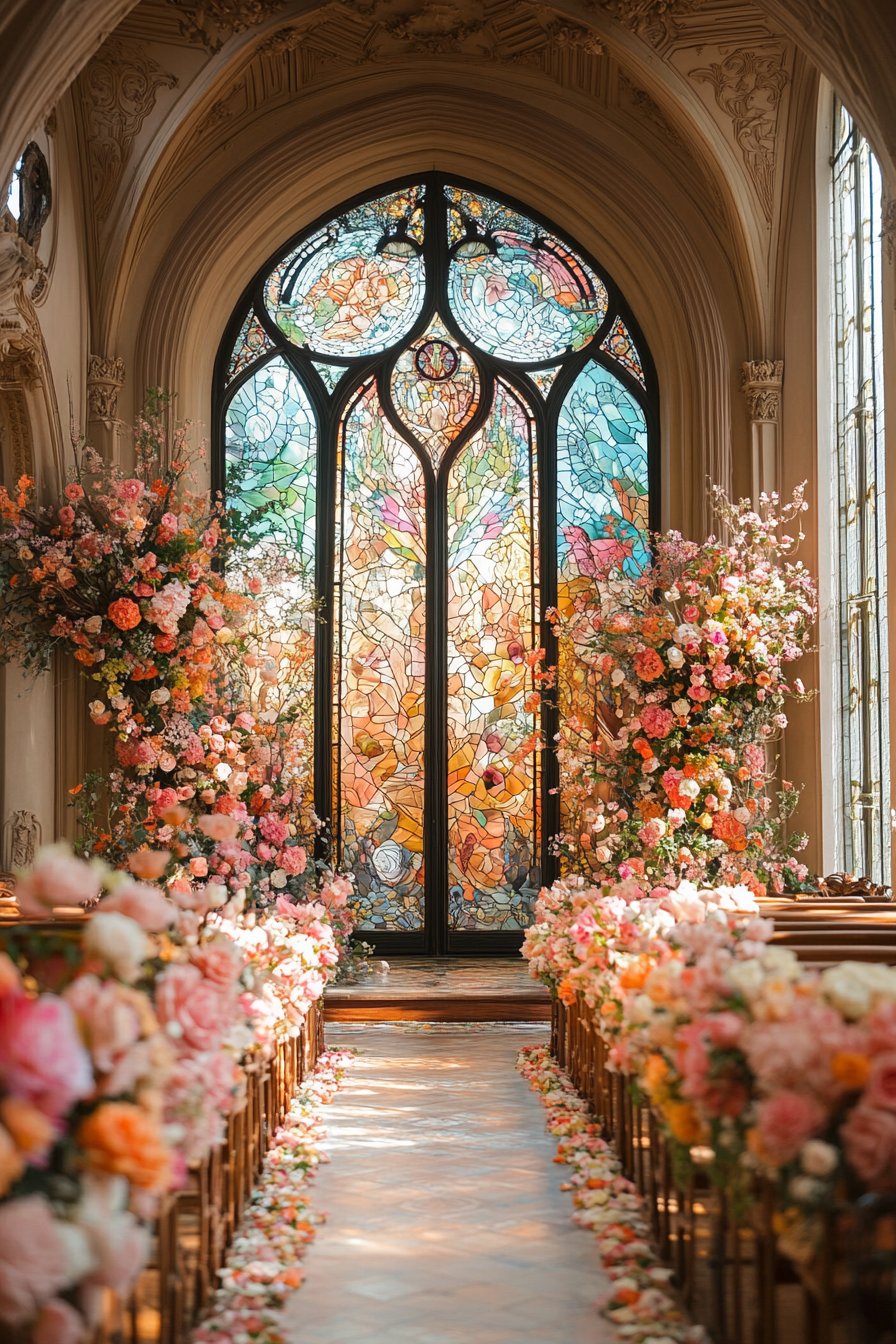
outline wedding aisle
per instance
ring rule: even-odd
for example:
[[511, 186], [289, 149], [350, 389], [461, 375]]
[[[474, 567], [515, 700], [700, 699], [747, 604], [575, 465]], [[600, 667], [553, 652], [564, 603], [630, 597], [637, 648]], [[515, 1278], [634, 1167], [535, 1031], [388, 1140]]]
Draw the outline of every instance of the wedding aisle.
[[318, 1176], [315, 1204], [330, 1215], [305, 1263], [306, 1285], [294, 1296], [285, 1327], [288, 1344], [607, 1344], [614, 1334], [593, 1306], [607, 1285], [593, 1237], [571, 1225], [569, 1197], [558, 1189], [567, 1172], [553, 1163], [557, 1142], [544, 1131], [545, 1111], [513, 1066], [521, 1044], [548, 1039], [546, 1026], [399, 1024], [328, 1028], [328, 1046], [361, 1050], [326, 1118], [332, 1162]]

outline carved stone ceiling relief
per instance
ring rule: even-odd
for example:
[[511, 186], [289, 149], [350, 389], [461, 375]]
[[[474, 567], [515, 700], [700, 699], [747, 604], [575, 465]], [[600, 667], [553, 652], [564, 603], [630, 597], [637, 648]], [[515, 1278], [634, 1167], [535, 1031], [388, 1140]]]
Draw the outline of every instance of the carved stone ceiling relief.
[[88, 144], [95, 217], [100, 224], [109, 214], [132, 150], [134, 140], [154, 107], [160, 90], [176, 88], [178, 79], [166, 71], [140, 45], [113, 37], [106, 42], [79, 78], [80, 96]]
[[429, 55], [528, 67], [545, 72], [565, 87], [581, 89], [595, 96], [606, 97], [607, 69], [603, 43], [591, 27], [571, 22], [550, 5], [517, 0], [334, 0], [324, 7], [274, 31], [260, 43], [252, 60], [211, 108], [200, 125], [203, 132], [255, 110], [262, 102], [293, 93], [325, 74], [333, 67], [391, 63], [409, 56]]
[[269, 19], [286, 7], [288, 0], [201, 0], [200, 4], [192, 0], [167, 0], [178, 14], [180, 34], [187, 40], [199, 44], [216, 53], [230, 36], [239, 34]]

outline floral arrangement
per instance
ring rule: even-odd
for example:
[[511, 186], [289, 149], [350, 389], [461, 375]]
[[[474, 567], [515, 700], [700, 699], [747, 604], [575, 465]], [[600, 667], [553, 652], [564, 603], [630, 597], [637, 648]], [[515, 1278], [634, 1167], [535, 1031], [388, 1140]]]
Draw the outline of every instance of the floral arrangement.
[[673, 1271], [660, 1264], [649, 1243], [650, 1231], [643, 1202], [633, 1183], [623, 1175], [621, 1164], [612, 1147], [600, 1136], [600, 1126], [591, 1120], [586, 1102], [578, 1095], [571, 1082], [544, 1046], [528, 1046], [521, 1051], [516, 1065], [548, 1110], [547, 1129], [560, 1139], [556, 1161], [572, 1168], [571, 1180], [560, 1187], [573, 1191], [574, 1221], [595, 1234], [605, 1270], [613, 1284], [611, 1292], [597, 1304], [603, 1315], [615, 1325], [619, 1337], [636, 1344], [700, 1344], [706, 1337], [702, 1327], [687, 1324], [677, 1301], [667, 1289]]
[[801, 563], [788, 560], [797, 542], [782, 530], [807, 508], [801, 487], [785, 507], [763, 495], [758, 514], [745, 501], [733, 506], [719, 489], [714, 490], [715, 511], [729, 539], [697, 545], [672, 532], [655, 538], [652, 558], [634, 579], [614, 566], [615, 547], [594, 581], [554, 618], [559, 647], [560, 756], [566, 830], [557, 843], [568, 869], [602, 880], [624, 858], [631, 873], [671, 887], [681, 879], [747, 885], [758, 892], [806, 890], [807, 868], [794, 857], [805, 844], [804, 835], [782, 836], [799, 794], [788, 781], [778, 793], [780, 808], [775, 816], [766, 789], [773, 772], [768, 750], [786, 725], [785, 699], [807, 696], [799, 678], [788, 684], [784, 667], [805, 652], [817, 607], [813, 581]]
[[276, 1130], [259, 1179], [221, 1272], [221, 1284], [210, 1313], [193, 1334], [194, 1344], [222, 1344], [237, 1339], [251, 1340], [255, 1344], [280, 1344], [284, 1337], [283, 1318], [288, 1299], [304, 1280], [299, 1262], [326, 1216], [312, 1211], [307, 1187], [320, 1162], [329, 1160], [320, 1147], [326, 1133], [319, 1108], [333, 1099], [351, 1059], [350, 1052], [328, 1051], [320, 1056], [311, 1079], [298, 1090], [285, 1124]]
[[896, 1189], [896, 968], [846, 962], [819, 972], [802, 967], [792, 950], [767, 945], [774, 929], [746, 887], [702, 889], [684, 881], [672, 892], [629, 877], [598, 888], [572, 876], [542, 894], [524, 949], [532, 970], [568, 1003], [579, 996], [593, 1011], [609, 1050], [609, 1068], [625, 1072], [659, 1115], [683, 1176], [695, 1161], [742, 1203], [748, 1201], [753, 1172], [762, 1172], [778, 1180], [781, 1200], [778, 1223], [782, 1248], [796, 1259], [810, 1259], [821, 1235], [821, 1214], [869, 1189]]
[[125, 1294], [144, 1264], [159, 1195], [183, 1182], [187, 1167], [223, 1140], [227, 1115], [243, 1105], [246, 1068], [255, 1056], [270, 1055], [279, 1037], [297, 1034], [312, 1003], [319, 999], [340, 958], [327, 905], [279, 898], [276, 909], [259, 915], [221, 885], [167, 884], [167, 891], [56, 846], [42, 853], [31, 872], [20, 876], [15, 893], [23, 917], [38, 920], [60, 905], [93, 908], [77, 941], [45, 925], [13, 927], [4, 934], [12, 957], [0, 953], [0, 1228], [9, 1232], [0, 1239], [0, 1326], [36, 1344], [75, 1344], [96, 1321], [103, 1287]]

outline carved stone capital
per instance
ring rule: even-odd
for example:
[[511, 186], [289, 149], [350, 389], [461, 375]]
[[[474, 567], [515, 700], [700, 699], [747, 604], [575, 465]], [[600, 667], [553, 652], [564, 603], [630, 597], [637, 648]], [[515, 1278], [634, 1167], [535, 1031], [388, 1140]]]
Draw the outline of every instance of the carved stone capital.
[[88, 358], [87, 383], [88, 407], [88, 421], [102, 421], [109, 429], [117, 418], [117, 400], [118, 394], [125, 381], [125, 366], [122, 357], [106, 357], [91, 354]]
[[26, 310], [25, 286], [35, 272], [37, 262], [33, 249], [9, 223], [15, 226], [15, 220], [4, 210], [0, 215], [0, 357], [5, 358], [25, 348], [29, 340], [29, 325]]
[[748, 408], [751, 422], [778, 423], [780, 414], [780, 401], [783, 376], [783, 360], [778, 360], [745, 361], [742, 366], [742, 390], [747, 399]]

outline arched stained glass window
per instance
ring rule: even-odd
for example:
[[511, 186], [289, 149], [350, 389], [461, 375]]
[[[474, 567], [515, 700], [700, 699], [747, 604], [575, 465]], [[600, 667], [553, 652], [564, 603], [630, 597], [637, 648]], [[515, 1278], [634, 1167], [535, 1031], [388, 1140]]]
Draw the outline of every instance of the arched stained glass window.
[[299, 556], [308, 602], [316, 610], [315, 705], [306, 733], [314, 745], [314, 807], [326, 824], [327, 855], [355, 877], [354, 909], [361, 933], [385, 952], [505, 951], [519, 944], [541, 884], [554, 876], [550, 842], [561, 819], [554, 752], [530, 748], [537, 727], [550, 745], [556, 726], [548, 707], [540, 724], [532, 713], [530, 649], [550, 646], [544, 610], [585, 590], [609, 548], [632, 575], [642, 565], [658, 506], [655, 374], [635, 320], [613, 282], [583, 251], [524, 207], [434, 174], [373, 192], [293, 239], [246, 288], [221, 347], [217, 368], [218, 487], [229, 465], [230, 502], [263, 540]]

